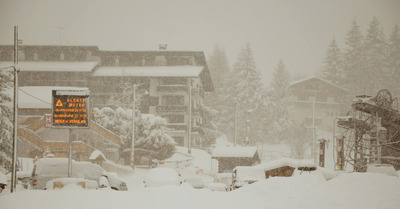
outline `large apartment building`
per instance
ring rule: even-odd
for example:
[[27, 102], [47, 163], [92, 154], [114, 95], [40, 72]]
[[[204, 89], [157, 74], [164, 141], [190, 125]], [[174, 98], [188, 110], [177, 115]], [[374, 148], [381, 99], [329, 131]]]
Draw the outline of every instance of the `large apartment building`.
[[[88, 87], [91, 93], [90, 98], [91, 107], [100, 108], [116, 104], [110, 103], [110, 99], [116, 98], [125, 99], [125, 108], [132, 107], [133, 99], [128, 100], [125, 90], [132, 88], [135, 83], [138, 87], [137, 96], [135, 100], [136, 107], [143, 113], [150, 113], [165, 118], [168, 126], [172, 129], [171, 135], [181, 146], [188, 146], [190, 137], [193, 145], [200, 144], [203, 136], [199, 129], [203, 121], [199, 109], [201, 107], [205, 92], [210, 92], [214, 90], [213, 84], [203, 52], [191, 51], [170, 51], [166, 50], [150, 51], [102, 51], [96, 46], [27, 46], [21, 45], [19, 49], [19, 86], [61, 86]], [[0, 67], [13, 66], [13, 45], [1, 45], [0, 50]]]

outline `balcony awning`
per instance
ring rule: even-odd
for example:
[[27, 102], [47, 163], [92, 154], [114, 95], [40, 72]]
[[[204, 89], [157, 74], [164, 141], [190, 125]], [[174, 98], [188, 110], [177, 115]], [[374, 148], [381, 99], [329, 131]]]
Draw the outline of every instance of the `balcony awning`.
[[[90, 72], [100, 63], [95, 61], [93, 62], [40, 62], [42, 61], [34, 62], [28, 62], [22, 61], [18, 63], [18, 67], [21, 71], [22, 72], [32, 72], [39, 71], [44, 72], [42, 71], [55, 72]], [[13, 66], [13, 62], [0, 62], [0, 68], [4, 68]]]
[[105, 67], [101, 67], [96, 70], [93, 74], [93, 76], [114, 76], [119, 77], [123, 76], [138, 77], [199, 77], [204, 68], [203, 66], [109, 66]]

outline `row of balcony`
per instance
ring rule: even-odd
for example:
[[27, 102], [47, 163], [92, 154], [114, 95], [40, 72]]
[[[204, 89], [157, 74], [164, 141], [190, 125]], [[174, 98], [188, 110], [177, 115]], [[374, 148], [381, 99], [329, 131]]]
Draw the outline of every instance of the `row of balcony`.
[[[157, 85], [156, 88], [157, 92], [169, 92], [167, 93], [174, 92], [188, 92], [188, 86], [186, 85]], [[192, 94], [198, 94], [203, 97], [204, 97], [204, 91], [200, 89], [194, 88], [192, 90]]]

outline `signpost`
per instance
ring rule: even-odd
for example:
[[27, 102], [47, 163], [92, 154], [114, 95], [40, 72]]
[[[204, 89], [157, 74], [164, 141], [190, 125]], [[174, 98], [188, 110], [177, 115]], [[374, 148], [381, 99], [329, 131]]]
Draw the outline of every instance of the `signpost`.
[[69, 143], [68, 166], [68, 177], [71, 177], [72, 173], [72, 128], [89, 128], [89, 90], [52, 90], [52, 110], [53, 108], [51, 119], [52, 117], [52, 128], [69, 128]]

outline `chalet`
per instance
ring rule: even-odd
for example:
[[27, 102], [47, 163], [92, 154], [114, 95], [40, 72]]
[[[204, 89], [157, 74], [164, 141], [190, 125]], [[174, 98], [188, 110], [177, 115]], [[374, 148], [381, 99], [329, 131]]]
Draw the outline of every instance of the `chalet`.
[[256, 147], [215, 147], [213, 150], [211, 155], [212, 159], [216, 159], [218, 162], [218, 173], [221, 173], [232, 172], [235, 167], [238, 166], [252, 166], [260, 163], [260, 160], [258, 152]]
[[323, 131], [332, 132], [334, 121], [336, 118], [345, 114], [345, 103], [346, 99], [349, 94], [347, 90], [329, 82], [317, 77], [312, 77], [300, 80], [291, 83], [289, 87], [289, 92], [291, 96], [290, 103], [293, 108], [291, 117], [297, 124], [301, 124], [311, 128], [313, 124]]

